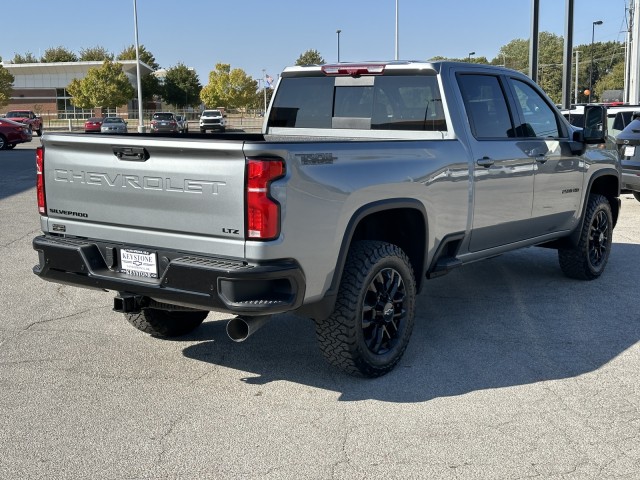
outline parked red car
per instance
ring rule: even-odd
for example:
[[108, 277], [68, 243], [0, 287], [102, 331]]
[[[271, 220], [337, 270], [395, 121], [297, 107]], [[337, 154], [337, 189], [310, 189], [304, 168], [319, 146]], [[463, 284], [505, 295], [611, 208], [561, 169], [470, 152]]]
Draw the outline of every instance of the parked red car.
[[84, 126], [85, 133], [94, 132], [101, 132], [101, 127], [104, 119], [101, 117], [93, 117], [89, 118], [85, 121]]
[[42, 136], [42, 131], [43, 127], [42, 122], [42, 118], [36, 115], [33, 111], [27, 110], [11, 110], [6, 113], [6, 117], [13, 121], [22, 123], [26, 125], [34, 132], [39, 136]]
[[27, 125], [10, 120], [6, 118], [0, 118], [0, 150], [10, 149], [14, 148], [16, 144], [21, 143], [30, 142], [32, 139], [32, 131]]

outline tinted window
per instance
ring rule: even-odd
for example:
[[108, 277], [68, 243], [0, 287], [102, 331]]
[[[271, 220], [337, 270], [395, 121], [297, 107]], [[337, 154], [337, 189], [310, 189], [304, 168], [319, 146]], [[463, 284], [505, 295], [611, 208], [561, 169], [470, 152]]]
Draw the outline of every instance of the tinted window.
[[174, 118], [173, 114], [171, 113], [156, 113], [153, 115], [153, 119], [158, 120], [173, 120]]
[[556, 114], [552, 108], [540, 95], [540, 94], [529, 85], [519, 80], [512, 79], [512, 84], [519, 104], [523, 114], [524, 124], [521, 126], [525, 136], [545, 137], [560, 137]]
[[515, 136], [512, 122], [503, 90], [497, 77], [489, 75], [459, 75], [458, 80], [473, 133], [476, 138], [507, 138]]
[[[273, 105], [269, 122], [274, 127], [307, 128], [360, 128], [383, 130], [411, 130], [446, 131], [446, 123], [439, 88], [435, 77], [409, 75], [405, 76], [375, 76], [371, 85], [336, 85], [336, 77], [283, 78]], [[351, 123], [348, 119], [355, 119]]]
[[579, 114], [568, 113], [562, 115], [572, 124], [570, 125], [576, 126], [582, 128], [584, 125], [584, 116], [583, 114]]

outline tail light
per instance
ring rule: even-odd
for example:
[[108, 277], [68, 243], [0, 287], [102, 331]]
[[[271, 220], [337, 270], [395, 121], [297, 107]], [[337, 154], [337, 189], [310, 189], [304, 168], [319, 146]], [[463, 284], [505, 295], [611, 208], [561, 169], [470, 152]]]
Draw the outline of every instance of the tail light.
[[271, 182], [285, 175], [284, 161], [280, 159], [247, 159], [246, 174], [246, 238], [261, 240], [270, 240], [278, 237], [280, 230], [280, 204], [271, 197], [269, 190]]
[[36, 186], [37, 200], [39, 213], [42, 215], [46, 215], [45, 185], [44, 187], [44, 148], [40, 145], [36, 150]]

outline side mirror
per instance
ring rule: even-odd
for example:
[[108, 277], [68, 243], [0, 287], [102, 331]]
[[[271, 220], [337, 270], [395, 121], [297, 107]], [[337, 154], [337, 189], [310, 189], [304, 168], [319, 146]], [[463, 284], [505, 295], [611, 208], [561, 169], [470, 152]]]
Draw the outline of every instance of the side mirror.
[[605, 106], [599, 105], [589, 105], [585, 107], [584, 114], [584, 127], [582, 133], [582, 139], [585, 144], [600, 144], [606, 142], [607, 134], [607, 110]]

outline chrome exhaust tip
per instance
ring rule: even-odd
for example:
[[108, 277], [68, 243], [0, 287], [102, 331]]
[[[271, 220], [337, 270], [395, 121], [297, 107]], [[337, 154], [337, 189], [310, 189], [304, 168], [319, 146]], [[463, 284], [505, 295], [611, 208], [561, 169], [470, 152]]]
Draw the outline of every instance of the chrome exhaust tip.
[[247, 316], [239, 316], [229, 321], [226, 326], [226, 332], [230, 339], [235, 342], [242, 342], [258, 330], [270, 319], [270, 315], [264, 315], [262, 316], [249, 317]]

